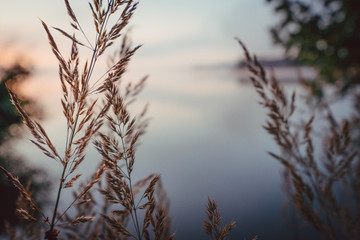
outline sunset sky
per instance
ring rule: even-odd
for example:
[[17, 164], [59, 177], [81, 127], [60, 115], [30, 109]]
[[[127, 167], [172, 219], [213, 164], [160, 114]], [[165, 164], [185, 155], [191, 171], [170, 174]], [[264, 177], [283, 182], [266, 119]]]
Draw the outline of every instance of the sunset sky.
[[[274, 15], [272, 7], [263, 0], [228, 0], [224, 1], [204, 0], [184, 0], [180, 1], [170, 0], [157, 0], [153, 1], [140, 1], [136, 12], [128, 27], [131, 39], [134, 45], [143, 44], [142, 48], [137, 52], [131, 63], [129, 73], [135, 78], [139, 78], [145, 75], [151, 75], [151, 83], [149, 87], [165, 90], [183, 89], [190, 90], [185, 86], [180, 86], [168, 81], [172, 76], [161, 76], [157, 73], [165, 70], [200, 67], [209, 67], [221, 65], [235, 65], [242, 57], [242, 52], [234, 38], [238, 37], [247, 44], [248, 48], [259, 56], [268, 58], [281, 57], [283, 52], [279, 47], [273, 47], [269, 32], [270, 26], [277, 22], [280, 16]], [[45, 32], [41, 24], [40, 19], [45, 21], [49, 26], [58, 27], [69, 32], [73, 33], [63, 0], [36, 0], [32, 1], [24, 0], [17, 1], [3, 1], [0, 13], [0, 65], [7, 65], [17, 62], [29, 65], [34, 69], [32, 79], [37, 80], [27, 86], [28, 92], [38, 92], [38, 88], [46, 88], [42, 95], [53, 96], [58, 90], [53, 83], [57, 81], [57, 61], [50, 49]], [[93, 39], [94, 28], [88, 1], [78, 0], [70, 3], [82, 26], [89, 38]], [[68, 55], [71, 46], [69, 41], [59, 33], [52, 29], [54, 37], [64, 56]], [[90, 56], [89, 49], [80, 49], [81, 56]], [[206, 90], [192, 89], [199, 93]], [[55, 80], [49, 83], [49, 79]]]
[[[140, 1], [136, 15], [130, 23], [131, 33], [134, 43], [144, 45], [139, 53], [138, 59], [152, 59], [151, 63], [155, 65], [167, 64], [174, 65], [200, 65], [224, 63], [230, 63], [240, 58], [239, 49], [234, 39], [235, 35], [240, 38], [259, 55], [269, 57], [281, 55], [281, 50], [273, 47], [268, 30], [270, 26], [278, 20], [278, 16], [274, 15], [271, 7], [262, 0], [251, 1], [245, 0], [228, 0], [224, 1], [204, 0], [185, 0], [181, 1], [167, 0], [157, 0], [153, 1]], [[69, 19], [67, 15], [65, 6], [62, 0], [36, 0], [32, 1], [24, 0], [17, 1], [3, 1], [0, 16], [0, 40], [1, 54], [10, 54], [9, 51], [15, 50], [16, 57], [29, 58], [40, 67], [46, 67], [50, 59], [54, 60], [48, 48], [44, 47], [47, 42], [46, 36], [43, 30], [39, 19], [46, 21], [48, 25], [59, 27], [65, 30], [69, 30]], [[93, 25], [88, 7], [87, 1], [69, 1], [85, 29], [91, 33]], [[2, 57], [1, 62], [11, 61]], [[60, 39], [60, 35], [54, 35]]]

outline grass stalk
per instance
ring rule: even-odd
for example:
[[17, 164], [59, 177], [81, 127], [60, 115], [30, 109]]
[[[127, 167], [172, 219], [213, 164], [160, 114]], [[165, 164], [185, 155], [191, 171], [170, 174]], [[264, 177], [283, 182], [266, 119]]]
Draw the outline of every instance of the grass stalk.
[[[89, 67], [89, 71], [86, 77], [85, 85], [84, 85], [82, 90], [81, 91], [81, 95], [82, 95], [86, 94], [86, 90], [88, 86], [90, 80], [96, 63], [98, 52], [98, 46], [99, 38], [102, 34], [109, 15], [110, 8], [111, 8], [113, 4], [113, 0], [111, 0], [108, 6], [105, 16], [105, 20], [102, 24], [98, 35], [97, 36], [95, 43], [95, 48], [93, 48], [93, 51]], [[51, 231], [53, 231], [55, 223], [56, 215], [60, 200], [61, 193], [63, 188], [64, 179], [66, 170], [68, 165], [68, 160], [63, 167], [63, 170], [61, 175], [60, 182], [58, 190], [55, 204], [52, 218], [50, 228]], [[72, 131], [69, 142], [67, 137], [68, 144], [66, 144], [66, 147], [65, 152], [72, 148], [71, 147], [77, 130], [77, 126], [80, 114], [80, 108], [78, 108]], [[80, 28], [82, 33], [86, 36], [83, 31], [79, 23], [77, 24]], [[67, 128], [67, 132], [69, 132], [69, 130], [70, 126], [68, 124]], [[73, 161], [72, 164], [74, 163]], [[72, 203], [70, 206], [71, 207]]]

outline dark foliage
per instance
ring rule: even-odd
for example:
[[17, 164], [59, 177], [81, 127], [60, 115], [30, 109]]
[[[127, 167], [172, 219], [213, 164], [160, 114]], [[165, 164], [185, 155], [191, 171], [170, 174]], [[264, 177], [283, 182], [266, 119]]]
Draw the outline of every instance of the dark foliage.
[[[20, 65], [15, 65], [9, 68], [0, 68], [0, 166], [14, 170], [19, 177], [20, 182], [27, 183], [30, 179], [34, 179], [32, 186], [32, 191], [35, 193], [47, 191], [48, 182], [45, 178], [40, 179], [36, 179], [33, 177], [39, 175], [41, 170], [29, 167], [22, 158], [10, 152], [11, 142], [14, 138], [19, 136], [11, 132], [10, 128], [14, 126], [19, 127], [22, 121], [21, 117], [16, 110], [10, 101], [10, 96], [5, 86], [10, 86], [15, 89], [16, 89], [26, 80], [30, 73], [30, 70]], [[17, 190], [7, 181], [6, 177], [1, 174], [0, 177], [0, 192], [5, 194], [1, 194], [0, 201], [0, 232], [4, 231], [5, 227], [5, 221], [11, 224], [19, 224], [20, 222], [15, 213], [17, 207], [19, 194]], [[35, 109], [36, 105], [30, 100], [26, 101], [23, 101], [23, 105], [26, 105], [28, 109]]]
[[[282, 14], [282, 18], [277, 25], [273, 27], [271, 31], [274, 42], [284, 47], [288, 57], [294, 58], [301, 63], [312, 66], [317, 68], [322, 79], [329, 83], [338, 85], [340, 92], [345, 93], [352, 86], [360, 83], [359, 73], [360, 75], [360, 17], [359, 13], [360, 9], [360, 2], [357, 0], [320, 0], [314, 1], [300, 0], [296, 1], [292, 0], [267, 0], [267, 2], [273, 3], [275, 12]], [[320, 89], [319, 80], [310, 86]], [[322, 96], [322, 91], [315, 91], [318, 97]]]

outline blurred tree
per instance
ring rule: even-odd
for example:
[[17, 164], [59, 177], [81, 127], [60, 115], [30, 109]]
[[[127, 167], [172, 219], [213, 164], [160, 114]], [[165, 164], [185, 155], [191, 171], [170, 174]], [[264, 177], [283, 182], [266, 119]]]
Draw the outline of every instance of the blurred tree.
[[[7, 169], [12, 169], [16, 174], [21, 182], [25, 185], [30, 181], [32, 182], [31, 186], [34, 194], [38, 194], [49, 189], [48, 180], [44, 179], [44, 174], [41, 170], [30, 167], [18, 156], [12, 150], [12, 145], [15, 138], [21, 135], [19, 130], [22, 119], [10, 101], [10, 97], [6, 88], [6, 85], [17, 92], [18, 92], [19, 86], [26, 80], [30, 73], [28, 69], [19, 65], [15, 65], [7, 69], [0, 67], [0, 165]], [[20, 222], [19, 221], [16, 216], [15, 212], [17, 201], [19, 195], [17, 190], [6, 180], [5, 176], [0, 175], [0, 232], [4, 231], [4, 221], [6, 221], [13, 225]], [[23, 101], [23, 104], [34, 113], [37, 118], [41, 116], [37, 106], [32, 100]]]
[[[360, 0], [355, 0], [266, 0], [274, 4], [275, 12], [280, 13], [284, 16], [279, 23], [271, 29], [272, 36], [276, 44], [279, 44], [285, 47], [287, 56], [303, 64], [313, 66], [318, 69], [321, 79], [329, 83], [336, 84], [342, 93], [346, 93], [350, 87], [360, 83]], [[310, 86], [314, 89], [313, 93], [321, 98], [322, 94], [320, 87], [320, 82], [312, 82]]]
[[29, 75], [29, 72], [30, 71], [19, 65], [15, 65], [9, 69], [0, 69], [0, 116], [1, 116], [0, 121], [0, 146], [5, 142], [6, 138], [9, 134], [9, 127], [14, 124], [18, 124], [21, 123], [21, 117], [15, 110], [11, 102], [10, 101], [10, 97], [6, 88], [6, 84], [15, 86], [14, 85]]

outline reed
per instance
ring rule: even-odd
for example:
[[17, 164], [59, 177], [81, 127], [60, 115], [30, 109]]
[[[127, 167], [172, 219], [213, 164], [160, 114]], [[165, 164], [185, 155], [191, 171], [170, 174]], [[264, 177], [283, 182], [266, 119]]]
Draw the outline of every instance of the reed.
[[[32, 143], [57, 165], [59, 172], [57, 194], [50, 211], [42, 209], [34, 199], [28, 185], [24, 185], [8, 170], [0, 165], [0, 170], [20, 193], [17, 213], [29, 222], [26, 233], [19, 232], [7, 225], [10, 239], [38, 239], [42, 238], [53, 240], [64, 238], [69, 239], [173, 239], [176, 233], [170, 234], [170, 223], [168, 199], [161, 185], [160, 175], [154, 174], [135, 180], [133, 174], [136, 163], [136, 153], [140, 137], [145, 133], [149, 122], [146, 116], [147, 106], [136, 116], [129, 111], [131, 105], [144, 87], [147, 77], [135, 83], [125, 85], [123, 78], [128, 64], [140, 46], [131, 47], [125, 33], [125, 29], [136, 9], [138, 3], [132, 0], [93, 0], [89, 5], [94, 24], [95, 42], [89, 40], [68, 0], [64, 0], [70, 20], [73, 33], [69, 33], [59, 28], [49, 28], [45, 21], [41, 22], [59, 66], [59, 78], [63, 96], [61, 100], [63, 114], [66, 122], [65, 151], [60, 152], [39, 122], [32, 119], [23, 108], [17, 96], [12, 90], [8, 89], [11, 100], [33, 137]], [[296, 96], [295, 91], [289, 98], [274, 76], [269, 76], [255, 56], [251, 56], [244, 44], [239, 40], [247, 61], [248, 68], [252, 75], [250, 79], [261, 100], [261, 104], [268, 110], [267, 119], [264, 128], [272, 136], [279, 147], [281, 153], [268, 152], [271, 156], [280, 162], [284, 168], [284, 178], [289, 198], [303, 220], [309, 223], [326, 239], [360, 239], [360, 160], [358, 153], [357, 136], [352, 134], [360, 115], [352, 119], [344, 120], [341, 124], [336, 121], [330, 109], [326, 106], [328, 128], [323, 137], [323, 154], [318, 158], [313, 129], [314, 116], [310, 117], [305, 124], [298, 123], [293, 117], [296, 110]], [[222, 227], [221, 216], [216, 201], [209, 198], [204, 223], [204, 232], [214, 239], [225, 240], [235, 226], [234, 220]], [[83, 181], [82, 165], [86, 162], [86, 151], [92, 143], [101, 156], [97, 168], [88, 181]], [[121, 50], [113, 52], [109, 68], [102, 73], [100, 78], [95, 78], [99, 59], [104, 58], [118, 41]], [[59, 49], [51, 31], [59, 32], [72, 43], [69, 56], [65, 58]], [[63, 202], [63, 189], [73, 189], [73, 201]], [[80, 51], [90, 51], [90, 59], [81, 59]], [[97, 202], [97, 195], [101, 195], [103, 199]], [[82, 42], [77, 36], [82, 36]]]
[[[298, 122], [293, 115], [297, 109], [295, 101], [296, 95], [294, 91], [289, 98], [277, 80], [275, 76], [269, 76], [255, 56], [251, 56], [245, 45], [238, 39], [246, 58], [248, 70], [251, 74], [250, 79], [261, 100], [260, 104], [268, 110], [267, 117], [264, 128], [273, 138], [280, 150], [280, 154], [269, 152], [270, 156], [279, 161], [284, 168], [284, 181], [289, 199], [303, 221], [308, 223], [319, 232], [324, 239], [360, 239], [360, 197], [359, 193], [360, 185], [360, 161], [356, 134], [358, 119], [358, 109], [356, 116], [345, 119], [339, 124], [326, 102], [322, 103], [323, 108], [319, 110], [327, 115], [326, 119], [319, 118], [326, 130], [322, 130], [321, 137], [314, 133], [313, 123], [316, 116], [312, 115], [305, 123]], [[322, 143], [323, 149], [319, 149], [319, 146], [313, 143], [317, 141]]]
[[[63, 95], [61, 101], [63, 113], [66, 121], [66, 146], [63, 153], [60, 153], [41, 124], [31, 118], [22, 107], [15, 93], [8, 89], [12, 102], [16, 108], [33, 137], [32, 143], [48, 157], [55, 162], [61, 171], [58, 184], [57, 195], [50, 213], [40, 208], [28, 189], [21, 184], [19, 180], [3, 167], [0, 169], [20, 192], [20, 200], [24, 207], [18, 209], [18, 213], [30, 222], [42, 225], [37, 233], [50, 240], [59, 239], [60, 233], [70, 239], [122, 239], [130, 236], [136, 239], [150, 239], [151, 234], [156, 239], [172, 239], [175, 234], [170, 236], [169, 229], [168, 207], [165, 202], [165, 196], [159, 187], [160, 176], [153, 174], [136, 182], [132, 176], [135, 163], [135, 154], [139, 139], [144, 133], [148, 123], [146, 116], [146, 108], [136, 117], [132, 116], [128, 110], [130, 105], [143, 88], [146, 81], [146, 77], [135, 84], [130, 83], [123, 87], [123, 75], [130, 60], [140, 46], [130, 47], [124, 30], [135, 11], [138, 3], [132, 0], [111, 0], [107, 1], [93, 0], [89, 5], [92, 14], [96, 39], [93, 43], [89, 40], [68, 0], [64, 0], [74, 33], [69, 33], [59, 28], [50, 29], [44, 21], [40, 21], [48, 38], [51, 49], [58, 61], [59, 69], [59, 77]], [[81, 165], [86, 161], [86, 150], [92, 141], [102, 158], [96, 171], [88, 182], [79, 186], [78, 181], [82, 178]], [[110, 66], [98, 79], [94, 79], [98, 62], [117, 41], [121, 46]], [[59, 49], [51, 31], [58, 31], [73, 44], [67, 60]], [[100, 188], [100, 193], [105, 197], [104, 206], [99, 206], [93, 196], [95, 186]], [[71, 203], [62, 201], [63, 189], [74, 189], [74, 197]], [[80, 50], [91, 51], [91, 59], [84, 60], [80, 58]], [[18, 238], [17, 232], [9, 229], [11, 238]], [[77, 213], [74, 217], [67, 211], [73, 207]], [[65, 211], [59, 212], [60, 205], [64, 206]], [[78, 40], [80, 34], [85, 41]], [[99, 215], [98, 207], [102, 208]], [[128, 226], [129, 218], [132, 224]], [[143, 212], [140, 217], [139, 212]]]
[[235, 228], [235, 221], [231, 221], [231, 222], [222, 227], [221, 222], [221, 215], [220, 210], [218, 210], [216, 201], [209, 198], [208, 200], [207, 211], [206, 210], [207, 219], [204, 219], [204, 232], [212, 237], [213, 239], [224, 240], [228, 239], [227, 237], [232, 229]]

